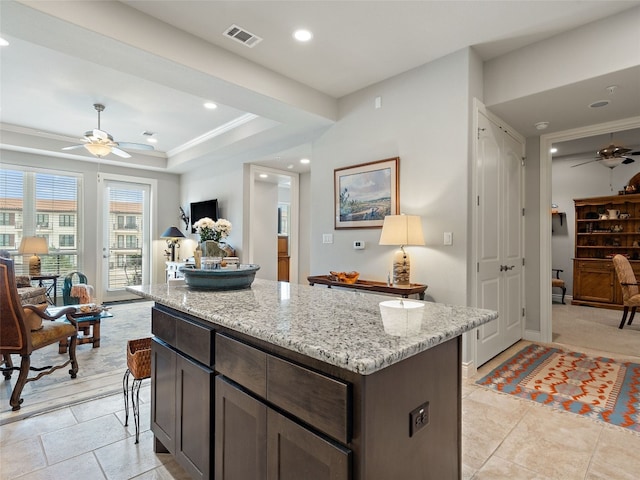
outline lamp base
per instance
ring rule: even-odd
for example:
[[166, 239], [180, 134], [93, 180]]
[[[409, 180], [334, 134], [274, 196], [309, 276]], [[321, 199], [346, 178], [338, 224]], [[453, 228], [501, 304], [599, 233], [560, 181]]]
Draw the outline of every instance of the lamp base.
[[34, 256], [30, 257], [29, 264], [29, 275], [32, 276], [40, 276], [41, 272], [41, 258], [36, 255], [32, 255]]
[[405, 252], [403, 248], [395, 252], [393, 262], [393, 281], [394, 285], [410, 285], [410, 259], [408, 253]]

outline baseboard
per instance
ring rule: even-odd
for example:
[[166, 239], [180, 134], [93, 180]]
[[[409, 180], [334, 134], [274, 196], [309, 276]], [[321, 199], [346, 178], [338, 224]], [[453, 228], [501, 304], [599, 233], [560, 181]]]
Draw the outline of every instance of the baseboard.
[[467, 379], [473, 377], [477, 372], [477, 368], [475, 365], [474, 361], [471, 361], [467, 362], [462, 362], [461, 367], [461, 371], [462, 377], [463, 379]]
[[[562, 301], [562, 296], [563, 295], [559, 294], [552, 293], [552, 302], [557, 303], [561, 303]], [[565, 304], [570, 304], [572, 300], [573, 297], [570, 295], [565, 295]]]
[[541, 333], [540, 331], [536, 331], [528, 330], [525, 329], [523, 339], [528, 341], [537, 342], [541, 342]]

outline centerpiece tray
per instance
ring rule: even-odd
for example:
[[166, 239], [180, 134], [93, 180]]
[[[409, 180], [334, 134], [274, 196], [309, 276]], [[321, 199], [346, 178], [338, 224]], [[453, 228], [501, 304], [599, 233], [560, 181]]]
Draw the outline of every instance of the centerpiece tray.
[[210, 290], [231, 290], [242, 289], [250, 287], [260, 266], [255, 264], [241, 264], [238, 266], [232, 266], [215, 269], [203, 269], [189, 268], [185, 266], [180, 266], [179, 271], [183, 273], [186, 285], [195, 289]]

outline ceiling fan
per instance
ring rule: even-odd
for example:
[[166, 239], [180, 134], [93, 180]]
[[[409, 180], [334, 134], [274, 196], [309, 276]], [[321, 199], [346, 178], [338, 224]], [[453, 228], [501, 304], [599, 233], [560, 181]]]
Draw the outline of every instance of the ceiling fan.
[[640, 156], [640, 151], [632, 152], [630, 149], [615, 145], [613, 142], [613, 134], [611, 134], [611, 144], [608, 146], [597, 151], [594, 159], [571, 166], [575, 167], [594, 162], [601, 162], [601, 164], [611, 169], [612, 169], [622, 164], [629, 164], [635, 162], [634, 156]]
[[72, 150], [84, 147], [92, 154], [100, 158], [112, 153], [123, 158], [129, 158], [132, 156], [122, 149], [154, 150], [153, 146], [145, 144], [120, 142], [115, 142], [112, 136], [108, 133], [100, 129], [100, 114], [106, 107], [101, 104], [97, 103], [93, 105], [98, 114], [98, 128], [85, 132], [83, 140], [84, 143], [62, 148], [62, 150]]

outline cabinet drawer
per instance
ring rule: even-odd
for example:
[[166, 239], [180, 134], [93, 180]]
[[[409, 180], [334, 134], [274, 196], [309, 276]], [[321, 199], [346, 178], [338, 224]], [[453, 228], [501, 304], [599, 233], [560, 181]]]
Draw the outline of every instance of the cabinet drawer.
[[348, 384], [328, 377], [267, 354], [267, 400], [328, 435], [345, 444], [350, 441], [350, 389]]
[[152, 310], [152, 322], [151, 331], [153, 335], [174, 347], [176, 346], [176, 324], [177, 318], [165, 312], [153, 307]]
[[183, 319], [178, 319], [176, 323], [176, 348], [187, 355], [207, 366], [213, 366], [214, 358], [214, 329]]
[[218, 334], [216, 337], [216, 344], [215, 367], [218, 372], [233, 380], [239, 384], [263, 398], [266, 398], [266, 362], [267, 354], [262, 351], [224, 335]]

